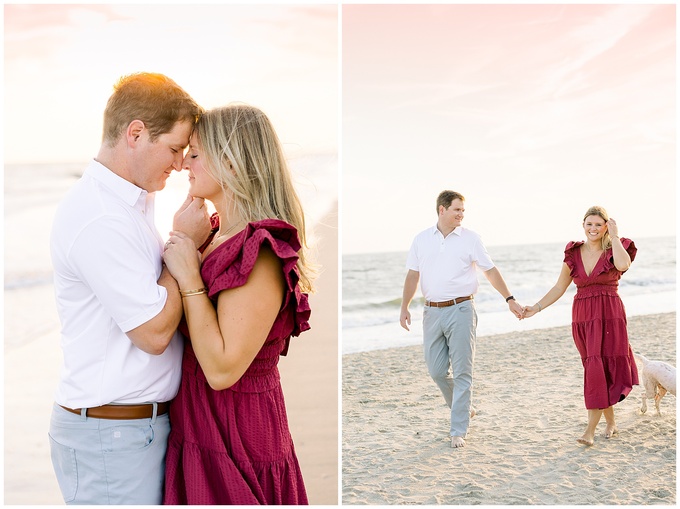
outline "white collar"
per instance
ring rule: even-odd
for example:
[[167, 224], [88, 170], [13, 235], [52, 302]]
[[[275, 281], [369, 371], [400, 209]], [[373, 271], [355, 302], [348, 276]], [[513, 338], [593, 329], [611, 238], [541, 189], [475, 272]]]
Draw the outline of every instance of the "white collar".
[[122, 199], [125, 203], [133, 207], [141, 201], [145, 202], [148, 192], [116, 174], [104, 165], [93, 159], [83, 173], [88, 175], [101, 183], [109, 189], [116, 195]]
[[[447, 237], [454, 233], [458, 236], [461, 236], [463, 231], [463, 227], [462, 226], [458, 226], [444, 238], [449, 238]], [[437, 233], [443, 236], [443, 234], [438, 228], [436, 223], [432, 228], [432, 234], [437, 234]]]

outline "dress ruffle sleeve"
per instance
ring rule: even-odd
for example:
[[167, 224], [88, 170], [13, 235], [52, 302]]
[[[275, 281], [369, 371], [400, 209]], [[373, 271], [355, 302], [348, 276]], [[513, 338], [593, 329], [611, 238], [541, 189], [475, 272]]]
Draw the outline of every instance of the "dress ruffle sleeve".
[[577, 277], [576, 266], [574, 259], [574, 254], [577, 249], [585, 242], [581, 241], [570, 241], [566, 246], [564, 252], [564, 261], [570, 269], [570, 276], [574, 279]]
[[249, 223], [243, 231], [223, 243], [205, 259], [201, 272], [208, 289], [208, 294], [211, 299], [215, 299], [220, 291], [241, 286], [245, 284], [255, 264], [261, 247], [266, 244], [281, 261], [286, 285], [284, 299], [281, 309], [290, 308], [294, 315], [292, 336], [296, 336], [310, 328], [309, 319], [311, 312], [307, 294], [301, 291], [299, 285], [299, 273], [297, 268], [298, 252], [301, 246], [296, 228], [284, 221], [275, 218]]
[[[631, 263], [634, 260], [637, 252], [637, 248], [632, 240], [627, 238], [621, 237], [620, 240], [624, 248], [628, 253], [631, 259]], [[611, 247], [607, 251], [605, 260], [602, 266], [601, 272], [607, 272], [613, 268], [615, 268], [613, 256], [613, 251]]]

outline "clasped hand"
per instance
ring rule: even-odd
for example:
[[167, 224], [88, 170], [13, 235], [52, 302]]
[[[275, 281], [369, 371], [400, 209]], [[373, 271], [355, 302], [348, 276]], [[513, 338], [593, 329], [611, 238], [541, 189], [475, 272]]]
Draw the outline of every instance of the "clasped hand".
[[528, 318], [534, 315], [539, 312], [536, 305], [532, 305], [534, 306], [524, 306], [522, 312], [522, 319], [524, 318]]
[[524, 319], [523, 312], [524, 308], [515, 300], [511, 299], [508, 303], [510, 311], [520, 320]]
[[194, 242], [186, 233], [173, 231], [165, 245], [163, 255], [163, 259], [170, 273], [177, 281], [181, 288], [185, 288], [191, 285], [197, 276], [200, 277], [200, 255]]
[[163, 259], [170, 273], [177, 281], [182, 288], [194, 284], [194, 280], [200, 279], [200, 254], [196, 247], [203, 245], [209, 234], [211, 228], [209, 215], [203, 198], [196, 198], [189, 195], [174, 216], [173, 221], [173, 229], [168, 240], [165, 245]]
[[522, 306], [518, 303], [513, 300], [509, 302], [510, 311], [520, 320], [531, 317], [540, 311], [536, 305], [530, 306]]

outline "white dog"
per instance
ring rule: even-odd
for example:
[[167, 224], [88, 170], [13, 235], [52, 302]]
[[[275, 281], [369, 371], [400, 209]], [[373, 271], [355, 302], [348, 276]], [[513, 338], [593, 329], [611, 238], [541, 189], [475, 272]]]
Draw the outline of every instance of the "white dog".
[[641, 355], [635, 353], [635, 357], [642, 363], [642, 368], [640, 375], [644, 388], [644, 392], [642, 396], [642, 404], [640, 410], [644, 414], [647, 410], [647, 399], [654, 399], [657, 414], [661, 414], [659, 406], [661, 400], [667, 391], [676, 396], [676, 368], [665, 362], [653, 360], [649, 360]]

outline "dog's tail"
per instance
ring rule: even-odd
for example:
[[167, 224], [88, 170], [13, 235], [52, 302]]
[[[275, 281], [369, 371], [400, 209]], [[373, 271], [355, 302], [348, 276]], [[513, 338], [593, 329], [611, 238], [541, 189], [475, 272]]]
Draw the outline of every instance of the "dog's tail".
[[634, 353], [635, 358], [639, 360], [638, 361], [642, 363], [643, 366], [649, 362], [649, 361], [647, 358], [640, 354], [636, 353]]

